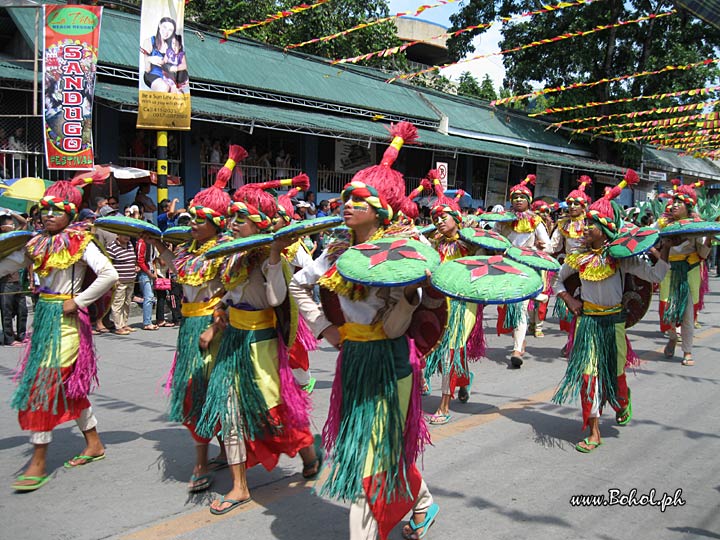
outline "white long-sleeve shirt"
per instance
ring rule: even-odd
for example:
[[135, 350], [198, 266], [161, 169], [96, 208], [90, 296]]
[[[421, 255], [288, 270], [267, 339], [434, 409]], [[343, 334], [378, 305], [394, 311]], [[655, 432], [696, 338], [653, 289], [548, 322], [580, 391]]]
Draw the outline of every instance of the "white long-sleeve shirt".
[[282, 262], [272, 265], [266, 258], [261, 265], [255, 267], [249, 272], [248, 279], [238, 285], [226, 293], [222, 301], [229, 306], [240, 307], [244, 305], [260, 310], [281, 305], [285, 299], [288, 291], [282, 267]]

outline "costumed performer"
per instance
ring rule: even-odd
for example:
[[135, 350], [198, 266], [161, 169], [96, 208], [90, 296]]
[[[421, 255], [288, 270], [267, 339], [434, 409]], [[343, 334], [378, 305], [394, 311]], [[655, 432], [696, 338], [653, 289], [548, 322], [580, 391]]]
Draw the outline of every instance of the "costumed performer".
[[[589, 453], [603, 443], [598, 422], [603, 407], [606, 402], [615, 410], [617, 424], [626, 425], [632, 417], [631, 394], [626, 382], [625, 367], [632, 350], [626, 336], [625, 322], [626, 316], [622, 303], [625, 275], [629, 273], [651, 282], [660, 282], [668, 270], [669, 242], [664, 242], [661, 253], [654, 248], [650, 251], [659, 261], [653, 266], [637, 256], [616, 260], [608, 254], [608, 243], [616, 238], [622, 226], [622, 209], [611, 200], [617, 197], [625, 186], [636, 182], [637, 174], [630, 170], [624, 180], [617, 186], [607, 190], [604, 196], [589, 207], [584, 228], [585, 243], [582, 249], [567, 256], [555, 282], [555, 290], [578, 320], [565, 375], [552, 400], [559, 405], [580, 396], [584, 430], [589, 427], [591, 433], [574, 447], [580, 452]], [[574, 273], [579, 273], [583, 299], [576, 299], [565, 290], [564, 281]]]
[[[82, 201], [82, 192], [77, 188], [103, 179], [96, 175], [89, 177], [78, 176], [70, 181], [57, 181], [48, 187], [38, 205], [43, 230], [23, 247], [0, 261], [0, 277], [31, 266], [39, 283], [39, 297], [34, 313], [32, 334], [26, 344], [21, 366], [16, 376], [18, 385], [12, 397], [11, 406], [17, 410], [20, 428], [31, 432], [30, 441], [33, 445], [33, 453], [28, 467], [11, 486], [18, 491], [33, 491], [43, 486], [50, 478], [46, 471], [46, 460], [53, 429], [62, 423], [75, 420], [85, 439], [85, 447], [82, 452], [64, 463], [65, 468], [72, 468], [105, 459], [105, 450], [96, 428], [98, 422], [87, 397], [97, 384], [97, 362], [88, 307], [111, 289], [118, 279], [118, 274], [110, 261], [93, 241], [93, 236], [84, 223], [74, 221]], [[94, 272], [96, 278], [82, 291], [83, 282], [88, 271]]]
[[[309, 428], [309, 397], [296, 384], [289, 366], [288, 349], [293, 338], [291, 329], [288, 337], [284, 336], [278, 319], [288, 320], [292, 311], [287, 293], [287, 281], [292, 273], [280, 253], [293, 240], [274, 240], [269, 247], [240, 252], [225, 258], [222, 279], [226, 292], [222, 301], [223, 312], [218, 319], [201, 337], [201, 347], [210, 346], [216, 334], [223, 333], [208, 385], [207, 395], [197, 429], [202, 436], [210, 437], [220, 424], [233, 482], [230, 492], [212, 502], [210, 508], [211, 514], [222, 515], [252, 500], [247, 483], [246, 469], [260, 463], [269, 471], [274, 469], [282, 452], [292, 457], [299, 452], [303, 460], [303, 476], [309, 479], [317, 475], [322, 461], [313, 446], [314, 440]], [[273, 196], [251, 184], [246, 184], [235, 192], [230, 210], [233, 235], [239, 239], [262, 233], [272, 234], [272, 220], [277, 211]]]
[[[329, 477], [322, 487], [321, 494], [352, 502], [350, 510], [350, 540], [386, 539], [390, 531], [412, 510], [412, 518], [403, 529], [403, 538], [414, 539], [425, 535], [439, 511], [414, 462], [429, 439], [421, 408], [422, 374], [421, 361], [412, 342], [406, 336], [413, 312], [421, 301], [416, 286], [381, 288], [355, 284], [345, 281], [334, 266], [337, 258], [352, 245], [368, 242], [392, 235], [391, 219], [405, 196], [403, 175], [391, 168], [403, 143], [416, 141], [417, 131], [411, 123], [401, 122], [391, 127], [393, 139], [380, 164], [359, 171], [341, 193], [344, 204], [343, 217], [352, 234], [349, 242], [338, 241], [329, 245], [312, 265], [295, 274], [290, 285], [290, 291], [314, 333], [340, 349], [327, 422], [323, 432], [325, 446], [332, 458]], [[322, 310], [312, 299], [312, 288], [316, 283], [337, 296], [340, 313], [331, 313], [327, 303]]]
[[179, 329], [175, 359], [169, 374], [166, 388], [170, 395], [169, 420], [183, 423], [188, 429], [195, 443], [196, 460], [188, 487], [188, 492], [199, 492], [209, 489], [214, 479], [214, 472], [227, 466], [225, 451], [220, 438], [221, 454], [208, 462], [208, 446], [214, 435], [201, 435], [196, 427], [205, 402], [208, 384], [218, 350], [221, 336], [220, 332], [204, 350], [200, 348], [200, 336], [219, 315], [216, 311], [224, 291], [221, 279], [222, 258], [206, 259], [204, 254], [219, 243], [232, 238], [225, 233], [227, 214], [231, 199], [224, 189], [236, 164], [247, 156], [245, 149], [238, 145], [230, 145], [227, 163], [217, 172], [215, 183], [195, 195], [188, 210], [192, 217], [190, 225], [192, 240], [179, 246], [174, 254], [161, 241], [145, 239], [157, 248], [161, 258], [176, 275], [176, 280], [182, 287], [183, 294], [181, 304], [182, 321]]
[[[692, 352], [695, 320], [701, 308], [702, 300], [702, 278], [701, 265], [711, 252], [711, 236], [682, 239], [682, 243], [670, 249], [670, 269], [660, 285], [660, 331], [667, 332], [668, 342], [663, 350], [666, 358], [673, 358], [678, 341], [677, 326], [680, 326], [681, 346], [683, 353], [682, 366], [694, 366]], [[673, 191], [669, 212], [658, 220], [657, 227], [661, 229], [679, 220], [699, 216], [694, 212], [697, 201], [697, 194], [694, 188], [702, 186], [702, 181], [691, 185], [682, 184], [679, 179], [672, 179]]]
[[[441, 400], [435, 413], [429, 417], [429, 424], [434, 425], [442, 425], [448, 423], [451, 418], [449, 407], [456, 387], [458, 388], [458, 398], [463, 404], [469, 400], [469, 392], [474, 376], [469, 367], [468, 362], [483, 357], [485, 350], [482, 323], [482, 307], [477, 304], [453, 299], [447, 299], [435, 290], [425, 292], [443, 302], [449, 302], [448, 319], [447, 327], [440, 343], [427, 358], [424, 375], [427, 382], [436, 372], [442, 376]], [[432, 183], [438, 199], [431, 209], [431, 217], [436, 227], [436, 233], [430, 237], [430, 242], [440, 255], [441, 262], [451, 261], [469, 255], [474, 255], [477, 249], [460, 239], [459, 230], [462, 226], [462, 217], [457, 201], [444, 195], [443, 189], [439, 179], [439, 170], [430, 170], [427, 176]]]
[[[510, 189], [510, 199], [516, 219], [511, 222], [500, 222], [496, 224], [495, 230], [507, 238], [515, 247], [526, 248], [534, 248], [544, 251], [550, 246], [550, 239], [543, 219], [529, 209], [534, 196], [528, 185], [535, 185], [535, 174], [530, 174], [521, 182]], [[512, 333], [513, 337], [513, 349], [510, 356], [510, 364], [512, 368], [519, 369], [523, 363], [523, 356], [525, 352], [525, 339], [528, 326], [528, 315], [529, 299], [522, 302], [498, 306], [498, 335]], [[536, 302], [547, 302], [547, 294], [541, 293], [535, 298]]]

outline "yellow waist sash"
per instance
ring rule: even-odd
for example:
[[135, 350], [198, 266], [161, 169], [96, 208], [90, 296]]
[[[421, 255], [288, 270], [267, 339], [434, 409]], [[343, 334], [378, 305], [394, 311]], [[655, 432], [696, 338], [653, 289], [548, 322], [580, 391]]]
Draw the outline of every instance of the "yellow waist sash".
[[229, 321], [231, 326], [238, 329], [247, 331], [262, 330], [276, 327], [276, 315], [272, 308], [256, 311], [248, 311], [232, 307], [229, 310]]
[[583, 301], [583, 313], [587, 315], [600, 316], [607, 315], [611, 315], [618, 314], [622, 312], [622, 304], [618, 304], [614, 306], [604, 306], [600, 305], [587, 301]]
[[672, 262], [682, 261], [685, 260], [691, 265], [699, 263], [701, 259], [698, 254], [695, 252], [690, 254], [678, 254], [669, 256], [669, 261]]
[[338, 328], [341, 338], [341, 342], [347, 340], [361, 342], [375, 341], [388, 339], [388, 337], [385, 333], [381, 322], [371, 325], [360, 324], [358, 323], [347, 322]]
[[42, 293], [38, 296], [41, 300], [50, 301], [64, 301], [73, 297], [68, 294], [58, 294], [46, 293]]
[[182, 303], [181, 308], [181, 312], [184, 317], [198, 317], [212, 315], [216, 306], [220, 303], [220, 299], [215, 298], [207, 302], [187, 303]]

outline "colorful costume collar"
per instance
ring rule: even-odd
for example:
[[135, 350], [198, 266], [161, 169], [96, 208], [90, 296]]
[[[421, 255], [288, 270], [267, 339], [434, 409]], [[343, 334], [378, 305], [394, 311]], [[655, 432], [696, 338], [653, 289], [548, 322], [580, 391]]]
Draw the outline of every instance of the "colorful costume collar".
[[517, 233], [532, 233], [544, 220], [538, 215], [528, 210], [521, 213], [516, 213], [517, 219], [512, 222], [513, 230]]
[[226, 291], [232, 290], [246, 281], [249, 277], [250, 272], [258, 265], [262, 263], [269, 255], [269, 248], [265, 247], [248, 252], [241, 252], [235, 253], [226, 258], [222, 266], [221, 277], [221, 281]]
[[223, 262], [223, 258], [207, 259], [202, 255], [221, 241], [225, 241], [233, 239], [227, 236], [216, 237], [204, 243], [202, 246], [198, 247], [195, 240], [179, 246], [174, 263], [177, 270], [177, 277], [176, 281], [181, 284], [193, 286], [200, 286], [214, 279]]
[[607, 247], [604, 246], [598, 250], [591, 250], [578, 252], [567, 255], [565, 262], [569, 266], [579, 272], [581, 279], [588, 281], [597, 282], [605, 280], [615, 274], [618, 265], [616, 260], [607, 253]]
[[52, 235], [46, 233], [35, 236], [26, 245], [27, 253], [33, 262], [34, 270], [39, 276], [48, 276], [51, 271], [67, 269], [81, 259], [88, 244], [93, 240], [93, 235], [87, 230], [87, 225], [78, 223], [69, 226], [59, 233]]
[[430, 240], [433, 246], [440, 255], [441, 259], [441, 262], [450, 261], [467, 255], [471, 252], [469, 246], [464, 242], [459, 239], [459, 235], [457, 235], [453, 238], [448, 238], [444, 235], [440, 233], [435, 233]]
[[569, 216], [559, 220], [558, 225], [562, 235], [567, 238], [578, 239], [582, 237], [584, 233], [584, 228], [585, 216], [584, 213], [579, 216], [574, 218]]

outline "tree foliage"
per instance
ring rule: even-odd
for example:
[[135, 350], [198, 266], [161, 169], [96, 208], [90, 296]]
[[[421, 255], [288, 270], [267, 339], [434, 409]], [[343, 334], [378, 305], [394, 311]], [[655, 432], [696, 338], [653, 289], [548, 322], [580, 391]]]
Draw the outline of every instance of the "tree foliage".
[[[336, 33], [366, 22], [389, 15], [387, 3], [382, 0], [344, 0], [329, 2], [323, 5], [268, 24], [243, 31], [233, 35], [251, 38], [281, 47]], [[295, 0], [255, 0], [251, 1], [213, 0], [194, 0], [187, 4], [187, 15], [190, 20], [219, 29], [231, 29], [253, 21], [264, 20], [267, 16], [289, 8], [300, 3]], [[354, 56], [400, 44], [394, 23], [389, 21], [323, 42], [310, 44], [295, 50], [332, 59]], [[376, 66], [395, 67], [399, 61], [392, 57], [388, 59], [376, 59], [368, 63]]]
[[[506, 71], [504, 86], [515, 95], [528, 92], [538, 87], [566, 86], [578, 82], [588, 82], [676, 65], [693, 63], [716, 57], [716, 48], [720, 41], [720, 30], [678, 8], [678, 14], [543, 45], [504, 55], [503, 60]], [[543, 39], [666, 11], [677, 7], [671, 0], [609, 0], [551, 12], [503, 26], [500, 48], [504, 50]], [[568, 91], [550, 95], [554, 106], [561, 107], [634, 96], [655, 94], [709, 86], [717, 83], [719, 72], [714, 64], [697, 68]], [[507, 17], [538, 8], [535, 0], [468, 0], [457, 14], [451, 16], [452, 30], [493, 21], [500, 17]], [[626, 104], [608, 105], [556, 115], [558, 119], [593, 116], [699, 102], [714, 96], [681, 96], [656, 101], [646, 100]], [[472, 39], [485, 30], [459, 34], [448, 41], [451, 56], [457, 60], [474, 51]], [[607, 158], [607, 148], [599, 148], [600, 158]]]

